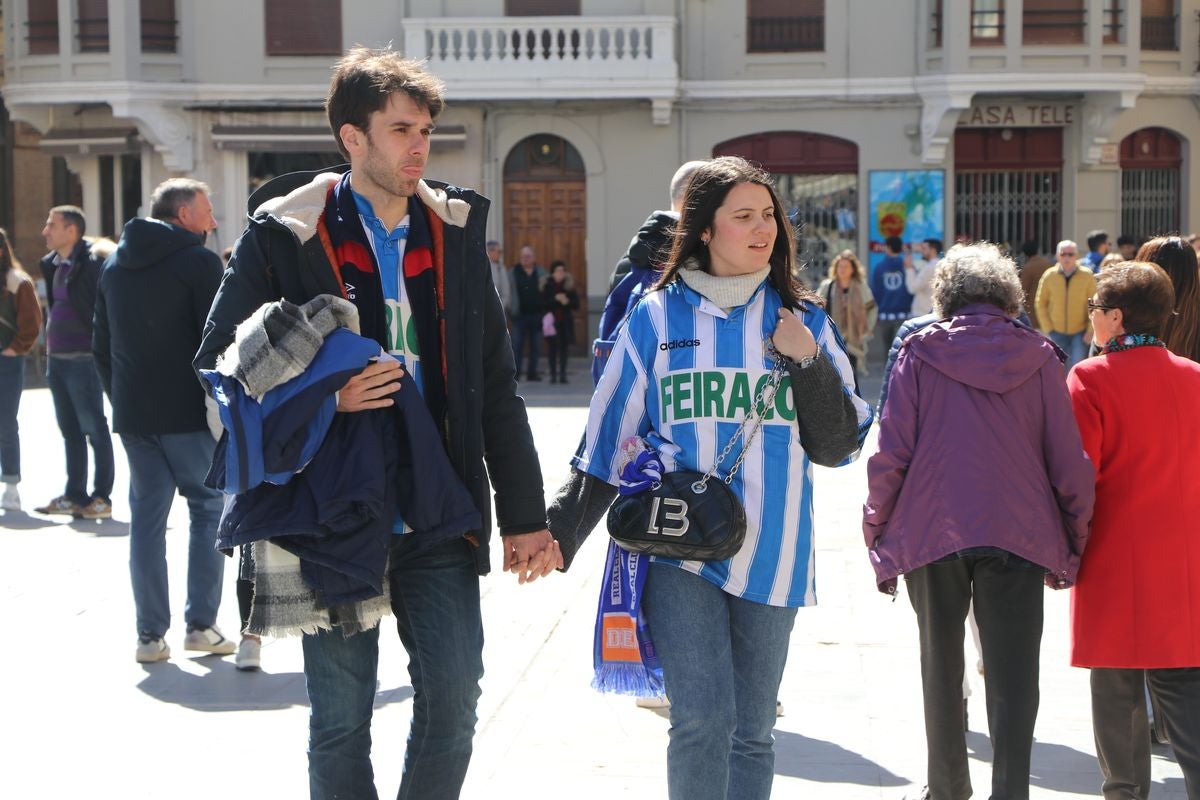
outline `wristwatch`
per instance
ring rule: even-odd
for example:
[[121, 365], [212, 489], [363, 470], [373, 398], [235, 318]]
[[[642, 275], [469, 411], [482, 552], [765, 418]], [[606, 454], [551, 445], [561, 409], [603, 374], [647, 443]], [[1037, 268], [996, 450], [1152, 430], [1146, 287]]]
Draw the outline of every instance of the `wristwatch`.
[[814, 355], [802, 358], [798, 360], [788, 359], [800, 369], [802, 370], [812, 366], [816, 363], [820, 351], [818, 350]]

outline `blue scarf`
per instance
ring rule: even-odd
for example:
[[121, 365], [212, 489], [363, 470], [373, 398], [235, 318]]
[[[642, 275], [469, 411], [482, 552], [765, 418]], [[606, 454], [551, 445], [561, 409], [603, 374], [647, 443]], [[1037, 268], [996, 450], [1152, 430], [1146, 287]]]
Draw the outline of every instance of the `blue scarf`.
[[[652, 697], [664, 695], [662, 669], [640, 607], [650, 560], [642, 554], [627, 552], [610, 539], [605, 564], [605, 577], [599, 598], [594, 643], [594, 660], [595, 676], [591, 685], [600, 692]], [[621, 471], [619, 493], [627, 496], [649, 489], [657, 483], [664, 471], [663, 462], [655, 452], [643, 447]]]

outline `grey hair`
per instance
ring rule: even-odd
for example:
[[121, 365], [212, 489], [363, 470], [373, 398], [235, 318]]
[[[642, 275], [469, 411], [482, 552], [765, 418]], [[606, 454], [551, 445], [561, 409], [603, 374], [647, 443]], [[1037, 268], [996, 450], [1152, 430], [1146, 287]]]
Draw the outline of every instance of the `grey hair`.
[[951, 247], [937, 268], [933, 283], [933, 304], [935, 312], [944, 318], [952, 316], [965, 306], [980, 303], [996, 306], [1010, 316], [1017, 316], [1022, 305], [1023, 293], [1015, 263], [1008, 257], [1002, 254], [996, 245], [984, 241]]
[[158, 220], [169, 221], [177, 219], [181, 208], [193, 202], [198, 194], [210, 195], [211, 191], [208, 185], [203, 182], [189, 178], [171, 178], [161, 183], [154, 191], [151, 197], [151, 205], [150, 216]]
[[1056, 257], [1060, 255], [1065, 247], [1070, 247], [1078, 251], [1078, 246], [1076, 242], [1072, 240], [1062, 240], [1057, 245], [1055, 251]]

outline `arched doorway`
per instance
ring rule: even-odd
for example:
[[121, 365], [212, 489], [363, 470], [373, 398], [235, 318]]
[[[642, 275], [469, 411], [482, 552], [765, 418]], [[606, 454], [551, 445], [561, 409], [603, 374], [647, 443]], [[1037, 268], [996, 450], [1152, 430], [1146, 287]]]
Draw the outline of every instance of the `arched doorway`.
[[1120, 144], [1120, 164], [1122, 171], [1121, 232], [1142, 239], [1180, 231], [1180, 171], [1182, 163], [1182, 141], [1175, 133], [1160, 127], [1142, 128], [1125, 137]]
[[797, 255], [802, 267], [802, 279], [813, 287], [826, 275], [830, 258], [842, 249], [857, 249], [858, 172], [858, 148], [855, 143], [841, 138], [808, 132], [777, 131], [753, 134], [721, 142], [713, 148], [713, 156], [736, 155], [758, 164], [771, 173], [787, 213], [797, 227]]
[[583, 160], [576, 148], [563, 138], [552, 134], [539, 134], [520, 140], [509, 153], [504, 163], [504, 252], [507, 266], [517, 263], [521, 247], [528, 245], [534, 248], [539, 264], [546, 268], [554, 260], [563, 260], [575, 282], [581, 305], [575, 317], [575, 340], [577, 348], [590, 345], [587, 335], [586, 191], [586, 178]]

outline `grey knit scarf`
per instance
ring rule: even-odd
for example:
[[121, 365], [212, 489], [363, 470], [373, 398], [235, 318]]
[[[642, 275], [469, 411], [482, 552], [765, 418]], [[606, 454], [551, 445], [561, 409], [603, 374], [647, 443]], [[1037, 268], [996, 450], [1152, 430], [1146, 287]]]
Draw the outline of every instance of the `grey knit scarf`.
[[770, 266], [754, 272], [735, 276], [717, 276], [699, 269], [698, 261], [688, 260], [678, 274], [688, 286], [727, 312], [731, 309], [746, 304], [770, 272]]

